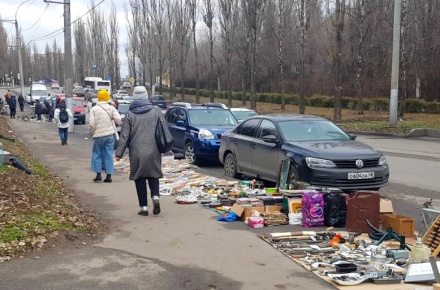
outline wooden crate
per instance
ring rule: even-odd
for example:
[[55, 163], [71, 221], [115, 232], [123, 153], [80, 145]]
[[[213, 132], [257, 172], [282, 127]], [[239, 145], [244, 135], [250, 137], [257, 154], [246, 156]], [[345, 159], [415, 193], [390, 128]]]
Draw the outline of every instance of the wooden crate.
[[424, 244], [430, 248], [434, 257], [438, 256], [440, 252], [440, 216], [438, 216], [433, 222], [429, 228], [424, 235], [422, 239], [423, 244]]
[[392, 227], [393, 231], [397, 232], [400, 235], [402, 235], [410, 237], [414, 236], [415, 220], [414, 218], [408, 217], [402, 215], [394, 214], [384, 214], [383, 217], [382, 229], [387, 229], [388, 227]]

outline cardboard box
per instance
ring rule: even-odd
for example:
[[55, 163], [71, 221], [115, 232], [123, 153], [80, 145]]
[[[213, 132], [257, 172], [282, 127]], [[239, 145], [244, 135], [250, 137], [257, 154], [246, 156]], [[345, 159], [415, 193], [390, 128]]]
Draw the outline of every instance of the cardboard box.
[[265, 211], [265, 207], [263, 206], [261, 207], [248, 207], [244, 208], [244, 211], [242, 215], [241, 214], [241, 218], [243, 221], [247, 221], [245, 220], [252, 215], [252, 211], [255, 210], [261, 213], [263, 213]]
[[231, 209], [230, 211], [235, 213], [238, 217], [241, 217], [245, 209], [245, 208], [242, 207], [236, 204], [234, 204]]
[[383, 229], [387, 229], [388, 227], [392, 227], [393, 231], [397, 232], [400, 235], [404, 235], [410, 237], [410, 236], [414, 236], [415, 220], [414, 218], [408, 217], [402, 215], [394, 214], [384, 214], [383, 217]]
[[289, 213], [293, 214], [302, 213], [302, 199], [300, 198], [288, 198], [288, 201]]
[[265, 212], [280, 212], [282, 208], [282, 206], [280, 205], [268, 205], [270, 206], [265, 206]]
[[383, 215], [386, 214], [390, 214], [394, 213], [393, 205], [391, 200], [382, 199], [381, 197], [380, 202], [380, 221], [379, 219], [380, 224], [383, 224]]

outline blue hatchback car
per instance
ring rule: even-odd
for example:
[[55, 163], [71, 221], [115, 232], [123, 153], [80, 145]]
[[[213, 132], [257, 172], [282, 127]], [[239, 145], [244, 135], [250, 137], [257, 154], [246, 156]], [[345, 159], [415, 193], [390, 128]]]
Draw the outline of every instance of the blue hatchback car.
[[218, 160], [218, 154], [221, 142], [221, 137], [224, 132], [233, 128], [238, 123], [236, 119], [224, 104], [216, 103], [193, 104], [182, 102], [178, 102], [170, 105], [165, 115], [171, 133], [175, 141], [172, 150], [175, 152], [183, 153], [185, 158], [191, 160], [194, 164], [198, 164], [204, 160]]

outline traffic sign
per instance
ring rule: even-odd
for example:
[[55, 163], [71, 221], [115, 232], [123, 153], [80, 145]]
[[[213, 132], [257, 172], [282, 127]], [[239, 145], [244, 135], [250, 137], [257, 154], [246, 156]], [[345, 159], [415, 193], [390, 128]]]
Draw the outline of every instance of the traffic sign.
[[134, 83], [134, 78], [132, 77], [129, 79], [130, 83]]
[[107, 78], [107, 80], [111, 81], [112, 79], [113, 78], [109, 75]]
[[96, 68], [96, 64], [93, 64], [92, 67], [93, 70], [96, 70], [97, 66]]

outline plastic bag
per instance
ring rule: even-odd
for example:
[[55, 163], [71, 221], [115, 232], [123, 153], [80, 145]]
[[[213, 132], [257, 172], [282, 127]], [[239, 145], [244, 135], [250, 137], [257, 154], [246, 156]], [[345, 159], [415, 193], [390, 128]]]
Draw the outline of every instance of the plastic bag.
[[343, 193], [329, 193], [324, 195], [324, 200], [325, 204], [324, 211], [324, 222], [326, 226], [341, 227], [346, 227], [347, 211], [347, 205], [346, 198]]
[[238, 216], [233, 212], [229, 212], [229, 213], [222, 214], [217, 217], [217, 220], [220, 221], [229, 222], [233, 222], [237, 220], [238, 220]]
[[302, 226], [307, 227], [324, 226], [324, 204], [323, 195], [321, 192], [309, 191], [302, 191]]

